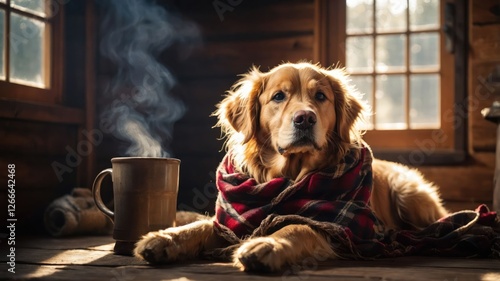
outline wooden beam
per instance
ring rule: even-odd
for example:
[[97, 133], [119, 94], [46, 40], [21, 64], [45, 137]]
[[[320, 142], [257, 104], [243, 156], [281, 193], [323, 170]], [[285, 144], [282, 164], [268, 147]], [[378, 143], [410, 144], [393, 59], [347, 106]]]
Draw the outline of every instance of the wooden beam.
[[346, 5], [344, 1], [315, 0], [314, 37], [314, 60], [323, 66], [326, 67], [338, 65], [345, 66], [345, 44], [346, 12]]
[[30, 102], [24, 102], [0, 98], [0, 118], [23, 120], [64, 124], [74, 124], [79, 125], [84, 123], [84, 112], [80, 109], [67, 107], [58, 105], [54, 105]]
[[[85, 79], [86, 83], [85, 94], [85, 121], [79, 133], [79, 140], [85, 140], [86, 136], [82, 135], [82, 131], [91, 132], [95, 127], [96, 105], [95, 97], [96, 85], [96, 45], [97, 45], [95, 36], [96, 32], [95, 5], [94, 1], [86, 1], [85, 12]], [[95, 161], [96, 157], [95, 153], [96, 149], [92, 149], [88, 156], [86, 157], [84, 165], [78, 171], [78, 183], [83, 186], [90, 186], [91, 185], [96, 174]]]

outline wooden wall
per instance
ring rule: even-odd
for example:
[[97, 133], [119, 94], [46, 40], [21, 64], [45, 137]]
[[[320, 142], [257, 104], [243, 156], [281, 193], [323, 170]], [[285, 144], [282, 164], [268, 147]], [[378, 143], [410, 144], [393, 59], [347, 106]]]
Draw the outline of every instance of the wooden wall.
[[[64, 189], [74, 185], [76, 181], [76, 172], [67, 174], [61, 182], [54, 172], [51, 165], [54, 161], [65, 163], [66, 152], [65, 147], [76, 142], [76, 133], [77, 129], [76, 125], [60, 124], [53, 122], [35, 122], [31, 120], [21, 120], [0, 118], [0, 155], [1, 153], [0, 164], [3, 169], [0, 179], [4, 185], [1, 190], [0, 197], [3, 206], [7, 207], [7, 164], [15, 164], [15, 175], [16, 217], [19, 221], [19, 225], [25, 226], [26, 221], [31, 220], [34, 215], [43, 211], [44, 206], [50, 202], [58, 193], [62, 194]], [[3, 210], [1, 218], [5, 222], [7, 211]]]
[[[469, 91], [470, 103], [470, 134], [471, 150], [475, 152], [491, 152], [495, 151], [496, 139], [496, 125], [490, 122], [485, 122], [480, 113], [480, 109], [491, 106], [494, 100], [500, 100], [500, 90], [487, 82], [491, 79], [491, 75], [495, 74], [497, 81], [500, 79], [500, 1], [489, 0], [487, 1], [471, 1], [471, 10], [470, 25], [469, 29], [470, 33], [469, 81], [470, 85]], [[496, 3], [496, 16], [490, 11]]]

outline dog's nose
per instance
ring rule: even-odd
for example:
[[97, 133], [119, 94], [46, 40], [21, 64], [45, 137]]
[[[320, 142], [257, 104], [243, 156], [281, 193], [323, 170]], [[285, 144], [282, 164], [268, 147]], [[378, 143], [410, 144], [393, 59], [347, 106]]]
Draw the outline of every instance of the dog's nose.
[[294, 126], [299, 129], [307, 129], [311, 127], [316, 123], [317, 119], [316, 115], [314, 112], [307, 110], [299, 110], [294, 114], [293, 119]]

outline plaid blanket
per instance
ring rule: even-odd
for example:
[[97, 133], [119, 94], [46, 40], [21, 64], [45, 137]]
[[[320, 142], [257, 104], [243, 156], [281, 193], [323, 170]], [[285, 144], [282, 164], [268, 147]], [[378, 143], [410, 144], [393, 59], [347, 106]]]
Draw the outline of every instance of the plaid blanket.
[[211, 257], [228, 258], [234, 248], [246, 238], [268, 235], [289, 224], [306, 224], [324, 235], [339, 257], [360, 259], [420, 254], [500, 257], [500, 221], [495, 213], [488, 210], [486, 206], [480, 206], [476, 211], [462, 211], [443, 218], [421, 231], [387, 231], [368, 205], [372, 186], [371, 152], [366, 146], [359, 149], [354, 149], [333, 169], [314, 172], [307, 175], [298, 182], [293, 182], [285, 178], [276, 178], [268, 182], [259, 184], [252, 178], [240, 172], [233, 167], [230, 152], [225, 156], [217, 171], [217, 185], [219, 192], [216, 204], [216, 217], [215, 226], [216, 232], [233, 246], [208, 253]]

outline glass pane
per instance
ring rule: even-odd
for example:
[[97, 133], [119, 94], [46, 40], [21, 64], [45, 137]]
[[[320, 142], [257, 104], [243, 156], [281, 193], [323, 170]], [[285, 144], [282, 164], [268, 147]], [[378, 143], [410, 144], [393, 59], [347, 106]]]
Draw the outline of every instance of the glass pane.
[[45, 10], [45, 4], [46, 0], [11, 0], [11, 6], [24, 11], [33, 13], [39, 15], [44, 16], [46, 15]]
[[377, 36], [376, 43], [376, 70], [380, 72], [391, 71], [401, 71], [405, 70], [405, 35], [388, 35], [384, 36], [380, 35], [382, 36]]
[[5, 14], [3, 10], [0, 10], [0, 78], [1, 80], [5, 80], [5, 64], [4, 60], [5, 56], [5, 46], [4, 42], [5, 32]]
[[346, 0], [347, 12], [347, 22], [346, 31], [348, 34], [359, 33], [373, 33], [373, 0]]
[[405, 108], [405, 81], [406, 77], [403, 75], [380, 75], [376, 77], [376, 92], [375, 96], [376, 100], [375, 117], [377, 129], [406, 129], [407, 127]]
[[440, 49], [439, 40], [439, 35], [436, 31], [432, 33], [419, 33], [410, 35], [410, 50], [411, 54], [410, 61], [410, 70], [418, 70], [435, 71], [439, 70], [439, 47]]
[[370, 36], [354, 36], [346, 38], [346, 67], [349, 72], [373, 72], [373, 38]]
[[45, 81], [43, 65], [44, 43], [43, 36], [45, 28], [45, 23], [12, 13], [11, 18], [10, 49], [10, 80], [14, 82], [45, 88]]
[[439, 78], [439, 74], [423, 74], [421, 75], [411, 75], [410, 80], [410, 124], [411, 128], [424, 128], [431, 129], [440, 127], [440, 119], [439, 115], [440, 109]]
[[[353, 85], [355, 85], [359, 92], [363, 95], [363, 99], [366, 103], [368, 106], [370, 111], [372, 111], [373, 105], [373, 78], [370, 76], [351, 76], [351, 78]], [[368, 123], [369, 124], [364, 124], [367, 125], [361, 129], [363, 129], [368, 130], [366, 129], [371, 129], [373, 128], [372, 119], [370, 115], [367, 119]]]
[[440, 20], [439, 15], [439, 0], [410, 0], [409, 12], [410, 16], [410, 29], [413, 30], [431, 29], [435, 29], [439, 28], [439, 24]]
[[395, 0], [376, 0], [376, 28], [377, 32], [387, 32], [402, 31], [406, 31], [407, 25], [407, 1]]

